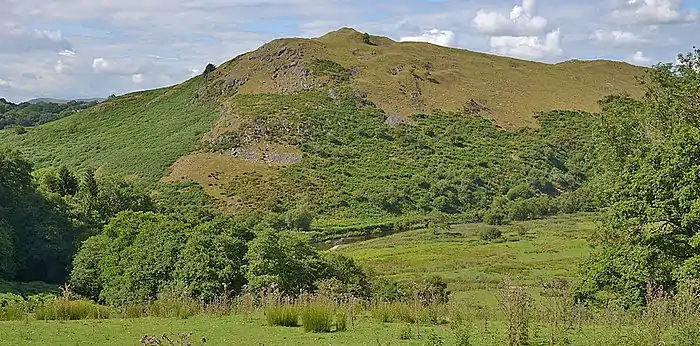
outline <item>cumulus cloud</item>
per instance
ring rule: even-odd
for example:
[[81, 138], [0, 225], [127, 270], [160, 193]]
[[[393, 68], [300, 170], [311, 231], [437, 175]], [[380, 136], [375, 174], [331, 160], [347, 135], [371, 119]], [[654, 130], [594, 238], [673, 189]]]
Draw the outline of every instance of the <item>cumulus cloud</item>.
[[602, 44], [623, 45], [641, 43], [648, 42], [648, 39], [640, 35], [630, 32], [619, 30], [606, 31], [604, 30], [597, 30], [591, 34], [590, 38], [595, 41]]
[[646, 25], [675, 24], [685, 22], [692, 22], [698, 19], [698, 10], [683, 11], [683, 0], [627, 0], [610, 14], [610, 19], [618, 23], [627, 24]]
[[652, 59], [648, 57], [641, 51], [638, 51], [628, 57], [628, 62], [629, 62], [636, 65], [647, 65], [651, 63]]
[[535, 0], [523, 0], [523, 4], [514, 6], [509, 15], [493, 11], [479, 10], [472, 22], [475, 29], [481, 33], [494, 36], [534, 36], [542, 34], [546, 32], [548, 21], [546, 18], [535, 15], [535, 9], [536, 5]]
[[131, 77], [132, 82], [136, 84], [139, 84], [143, 82], [144, 81], [144, 77], [143, 74], [137, 73], [139, 74], [133, 74]]
[[406, 42], [410, 41], [415, 42], [425, 42], [434, 44], [442, 46], [446, 46], [451, 47], [455, 45], [456, 41], [456, 36], [453, 31], [447, 30], [440, 30], [435, 28], [424, 32], [424, 33], [419, 36], [405, 36], [400, 38], [400, 42]]
[[200, 73], [200, 70], [196, 68], [188, 68], [187, 71], [192, 78]]
[[69, 51], [73, 50], [72, 44], [62, 35], [60, 31], [51, 31], [45, 30], [31, 29], [15, 24], [9, 23], [0, 26], [0, 53], [10, 54], [25, 53], [33, 51], [49, 51], [60, 52], [65, 50]]
[[58, 53], [60, 56], [69, 57], [75, 57], [76, 53], [74, 51], [66, 49]]
[[[132, 76], [132, 80], [134, 75], [142, 75], [144, 71], [150, 68], [153, 64], [148, 60], [135, 61], [132, 59], [108, 59], [101, 57], [93, 58], [92, 67], [93, 71], [96, 73], [124, 76]], [[142, 78], [142, 76], [136, 78]]]
[[0, 78], [0, 88], [7, 89], [12, 88], [14, 85], [11, 81]]
[[543, 40], [536, 36], [496, 36], [490, 38], [490, 44], [492, 51], [498, 54], [519, 58], [535, 60], [556, 58], [563, 54], [563, 50], [561, 46], [561, 38], [560, 31], [557, 29], [547, 34]]

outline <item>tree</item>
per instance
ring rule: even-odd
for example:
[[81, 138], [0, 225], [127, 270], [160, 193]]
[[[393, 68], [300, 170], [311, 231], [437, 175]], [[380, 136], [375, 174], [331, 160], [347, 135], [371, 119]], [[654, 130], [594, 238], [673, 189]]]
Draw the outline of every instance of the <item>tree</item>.
[[319, 273], [322, 269], [322, 262], [317, 252], [309, 243], [308, 238], [295, 232], [287, 231], [278, 232], [273, 230], [266, 230], [260, 232], [254, 240], [250, 242], [246, 258], [248, 262], [246, 277], [252, 290], [256, 293], [267, 288], [265, 285], [274, 282], [283, 294], [290, 295], [298, 294], [302, 291], [313, 291], [315, 282], [319, 277]]
[[371, 36], [367, 33], [365, 33], [362, 35], [362, 39], [363, 43], [370, 45], [374, 45], [373, 44], [371, 40]]
[[10, 226], [0, 219], [0, 280], [6, 280], [8, 281], [13, 279], [15, 275], [15, 267], [14, 240], [13, 238], [14, 232]]
[[600, 161], [605, 174], [602, 195], [611, 205], [597, 242], [598, 247], [584, 268], [577, 290], [577, 296], [581, 299], [595, 298], [604, 293], [628, 306], [644, 304], [647, 284], [655, 284], [672, 293], [684, 281], [700, 277], [697, 264], [700, 260], [700, 116], [700, 50], [679, 57], [679, 64], [658, 64], [641, 83], [647, 89], [644, 97], [639, 103], [624, 97], [610, 97], [604, 101], [599, 140]]
[[234, 220], [225, 217], [221, 217], [209, 222], [200, 224], [190, 232], [186, 243], [181, 251], [176, 269], [173, 275], [178, 287], [182, 287], [190, 295], [208, 300], [213, 298], [232, 293], [238, 293], [246, 282], [245, 275], [245, 257], [247, 250], [247, 242], [252, 238], [252, 234], [242, 227]]
[[79, 250], [73, 260], [73, 268], [70, 275], [70, 283], [73, 285], [75, 293], [88, 297], [94, 300], [98, 300], [103, 287], [100, 267], [99, 263], [110, 245], [110, 239], [106, 236], [101, 234], [89, 238], [83, 242]]
[[[140, 302], [144, 300], [156, 298], [157, 294], [172, 284], [172, 275], [180, 258], [180, 252], [182, 245], [186, 243], [186, 233], [187, 225], [173, 217], [147, 212], [137, 212], [127, 211], [119, 214], [106, 226], [103, 235], [109, 239], [109, 244], [99, 262], [100, 281], [104, 285], [99, 297], [111, 305]], [[80, 255], [75, 258], [84, 256]]]
[[58, 178], [58, 186], [59, 192], [63, 197], [68, 195], [73, 196], [77, 193], [78, 189], [78, 181], [68, 169], [66, 166], [61, 166], [57, 172]]
[[203, 75], [205, 76], [216, 70], [216, 68], [213, 64], [209, 63], [210, 64], [207, 64], [204, 70]]

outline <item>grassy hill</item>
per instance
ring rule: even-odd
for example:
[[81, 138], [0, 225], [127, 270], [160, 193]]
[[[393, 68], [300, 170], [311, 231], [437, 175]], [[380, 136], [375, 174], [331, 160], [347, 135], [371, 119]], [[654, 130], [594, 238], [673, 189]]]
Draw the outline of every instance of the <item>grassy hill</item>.
[[397, 43], [387, 38], [372, 36], [366, 41], [359, 32], [345, 28], [316, 39], [279, 39], [225, 63], [214, 70], [176, 86], [130, 94], [107, 100], [92, 109], [31, 129], [23, 135], [0, 131], [0, 147], [18, 149], [41, 167], [65, 164], [78, 169], [98, 166], [103, 172], [136, 178], [144, 182], [196, 182], [221, 202], [221, 207], [227, 211], [265, 210], [282, 211], [306, 204], [321, 216], [320, 224], [341, 225], [348, 220], [389, 218], [438, 210], [450, 213], [472, 213], [491, 205], [495, 197], [509, 195], [515, 198], [555, 197], [580, 186], [586, 178], [586, 138], [580, 138], [590, 124], [585, 112], [560, 112], [536, 117], [536, 112], [560, 109], [596, 111], [596, 101], [613, 92], [640, 93], [633, 79], [644, 70], [624, 63], [605, 61], [572, 61], [554, 65], [525, 61], [420, 43]]

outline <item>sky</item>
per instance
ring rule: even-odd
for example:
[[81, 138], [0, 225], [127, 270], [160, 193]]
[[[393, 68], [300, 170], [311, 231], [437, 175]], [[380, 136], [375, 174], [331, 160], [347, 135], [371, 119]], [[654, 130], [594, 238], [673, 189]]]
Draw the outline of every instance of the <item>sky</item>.
[[700, 0], [340, 0], [0, 0], [0, 97], [17, 102], [37, 97], [74, 98], [103, 97], [179, 83], [201, 72], [208, 62], [217, 65], [278, 37], [317, 37], [342, 27], [353, 27], [359, 31], [389, 37], [398, 41], [423, 41], [440, 45], [551, 63], [572, 59], [612, 59], [648, 66], [661, 62], [673, 62], [678, 53], [691, 51], [700, 36]]

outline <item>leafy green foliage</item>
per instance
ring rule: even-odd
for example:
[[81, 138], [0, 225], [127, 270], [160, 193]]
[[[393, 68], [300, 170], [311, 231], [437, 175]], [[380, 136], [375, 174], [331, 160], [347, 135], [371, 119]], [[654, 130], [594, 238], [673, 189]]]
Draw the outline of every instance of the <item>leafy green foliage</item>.
[[204, 222], [189, 220], [178, 216], [144, 212], [125, 211], [114, 217], [101, 233], [88, 239], [83, 243], [74, 260], [71, 281], [77, 293], [96, 299], [101, 299], [112, 305], [124, 305], [156, 299], [160, 293], [173, 292], [186, 296], [208, 300], [238, 292], [246, 282], [244, 269], [248, 243], [253, 237], [245, 220], [238, 220], [227, 217], [220, 217]]
[[185, 288], [185, 291], [194, 296], [209, 300], [232, 292], [236, 293], [246, 283], [244, 267], [245, 263], [244, 258], [247, 251], [247, 242], [253, 239], [253, 234], [240, 225], [227, 218], [219, 218], [209, 222], [199, 224], [189, 232], [187, 242], [181, 250], [180, 259], [173, 277], [177, 284]]
[[39, 125], [63, 118], [96, 105], [98, 102], [71, 101], [63, 104], [46, 102], [30, 103], [26, 102], [18, 104], [8, 102], [4, 99], [0, 98], [0, 130], [14, 126], [23, 127], [30, 127]]
[[[538, 116], [544, 128], [539, 131], [503, 131], [487, 120], [458, 113], [438, 112], [413, 116], [408, 124], [388, 125], [387, 116], [373, 106], [359, 106], [355, 96], [340, 93], [336, 99], [314, 92], [285, 95], [235, 95], [232, 100], [237, 109], [247, 109], [241, 116], [242, 128], [266, 125], [274, 135], [264, 140], [285, 145], [301, 143], [302, 159], [299, 163], [281, 168], [270, 175], [245, 175], [226, 188], [229, 196], [239, 197], [247, 208], [259, 209], [272, 204], [291, 210], [301, 203], [309, 204], [319, 218], [377, 218], [429, 213], [434, 210], [449, 214], [473, 213], [490, 206], [494, 198], [508, 194], [514, 202], [539, 197], [555, 197], [579, 188], [588, 177], [585, 151], [590, 149], [591, 138], [577, 133], [591, 126], [590, 115], [576, 112], [555, 112]], [[539, 208], [534, 201], [517, 219], [527, 219], [545, 216], [558, 212], [556, 208]], [[285, 109], [283, 122], [276, 109]], [[274, 124], [290, 123], [278, 129]], [[503, 220], [510, 216], [503, 210]]]
[[697, 268], [700, 261], [700, 219], [698, 215], [700, 195], [700, 119], [698, 97], [700, 93], [700, 50], [687, 55], [680, 55], [678, 65], [664, 64], [656, 66], [642, 82], [646, 89], [646, 95], [640, 102], [623, 97], [610, 97], [604, 101], [600, 135], [599, 150], [606, 173], [602, 178], [607, 187], [603, 191], [604, 198], [610, 201], [611, 206], [598, 240], [600, 245], [585, 268], [577, 293], [579, 298], [608, 297], [619, 301], [625, 306], [645, 305], [648, 284], [660, 285], [664, 290], [675, 291], [679, 283], [697, 278], [700, 273]]
[[296, 295], [303, 291], [312, 292], [316, 290], [318, 282], [325, 279], [335, 278], [346, 287], [348, 292], [361, 296], [366, 295], [369, 289], [368, 281], [365, 275], [352, 259], [338, 254], [321, 255], [317, 250], [310, 245], [306, 236], [295, 232], [265, 230], [258, 233], [256, 238], [249, 243], [249, 250], [246, 256], [248, 263], [246, 276], [250, 291], [254, 293], [261, 293], [272, 287], [277, 288], [282, 295]]

